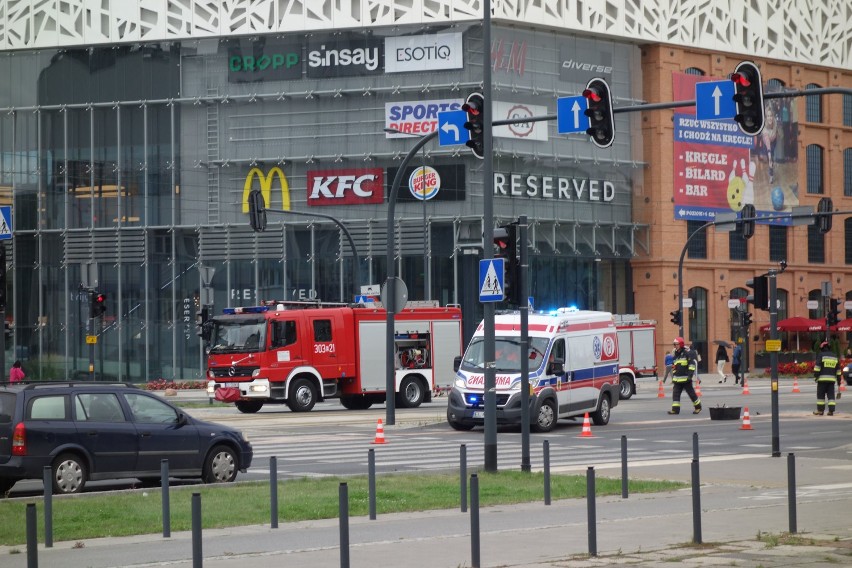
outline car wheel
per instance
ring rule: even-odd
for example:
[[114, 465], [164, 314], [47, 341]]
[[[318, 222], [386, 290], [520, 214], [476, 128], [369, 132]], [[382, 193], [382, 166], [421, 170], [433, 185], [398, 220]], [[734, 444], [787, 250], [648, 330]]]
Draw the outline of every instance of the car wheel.
[[208, 455], [205, 463], [202, 478], [205, 483], [221, 483], [232, 482], [236, 478], [238, 467], [238, 463], [235, 451], [225, 445], [218, 445], [213, 448]]
[[262, 401], [248, 400], [250, 401], [240, 400], [235, 402], [236, 408], [242, 413], [257, 413], [262, 407], [264, 403]]
[[85, 486], [88, 476], [87, 467], [80, 457], [74, 454], [67, 453], [61, 455], [54, 460], [53, 465], [53, 489], [55, 494], [73, 494], [80, 493]]
[[555, 402], [551, 399], [547, 399], [540, 405], [533, 427], [536, 432], [544, 433], [549, 432], [554, 428], [557, 419]]
[[306, 379], [297, 379], [291, 384], [290, 393], [288, 399], [288, 405], [292, 412], [309, 412], [314, 406], [317, 399], [317, 394], [316, 389], [312, 382]]
[[425, 391], [421, 382], [417, 377], [410, 376], [403, 379], [400, 387], [400, 391], [396, 397], [398, 406], [405, 408], [416, 408], [421, 405], [425, 397]]
[[620, 390], [619, 395], [620, 399], [625, 400], [630, 399], [634, 393], [633, 384], [633, 380], [630, 376], [626, 374], [622, 374], [620, 377]]
[[591, 417], [595, 425], [602, 426], [608, 424], [611, 412], [611, 407], [609, 397], [605, 394], [601, 399], [598, 409], [593, 413]]
[[357, 396], [349, 396], [341, 397], [341, 405], [348, 410], [364, 410], [368, 409], [372, 406], [373, 402], [371, 399], [365, 396], [355, 395]]
[[15, 484], [17, 480], [15, 479], [4, 478], [0, 478], [0, 498], [5, 497], [7, 494]]

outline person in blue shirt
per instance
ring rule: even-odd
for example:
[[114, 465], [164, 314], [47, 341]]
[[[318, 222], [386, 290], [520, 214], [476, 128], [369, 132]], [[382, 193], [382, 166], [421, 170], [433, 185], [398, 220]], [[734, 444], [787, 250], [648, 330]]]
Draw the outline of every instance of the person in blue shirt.
[[731, 365], [732, 363], [732, 371], [734, 375], [735, 379], [735, 384], [739, 384], [740, 380], [740, 370], [742, 355], [742, 349], [740, 344], [736, 344], [733, 351]]
[[665, 371], [664, 375], [662, 381], [664, 384], [671, 375], [672, 371], [674, 358], [673, 351], [668, 351], [666, 354], [664, 359]]

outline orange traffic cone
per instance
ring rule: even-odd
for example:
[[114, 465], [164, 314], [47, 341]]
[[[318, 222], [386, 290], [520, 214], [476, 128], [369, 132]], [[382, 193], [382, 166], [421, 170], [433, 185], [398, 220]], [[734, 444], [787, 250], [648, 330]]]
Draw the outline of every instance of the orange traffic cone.
[[794, 380], [793, 387], [791, 392], [794, 393], [799, 393], [801, 392], [798, 384], [797, 378], [798, 377], [794, 376]]
[[591, 430], [590, 420], [588, 412], [586, 412], [584, 417], [584, 421], [581, 434], [577, 437], [593, 437]]
[[749, 390], [747, 381], [744, 378], [743, 381], [743, 387], [742, 394], [745, 395], [750, 395], [750, 391]]
[[372, 444], [383, 444], [387, 443], [385, 439], [384, 432], [383, 424], [381, 419], [378, 419], [375, 438]]
[[658, 382], [658, 386], [659, 385], [657, 397], [660, 398], [665, 398], [666, 396], [664, 390], [664, 385], [662, 380], [661, 380], [659, 381]]
[[695, 383], [695, 388], [694, 388], [696, 396], [700, 398], [702, 395], [700, 387], [700, 381], [699, 381]]
[[743, 422], [740, 428], [742, 430], [752, 430], [752, 429], [748, 407], [745, 407], [743, 414]]
[[842, 378], [840, 382], [839, 391], [840, 392], [844, 392], [847, 390], [846, 387], [846, 382], [845, 378]]

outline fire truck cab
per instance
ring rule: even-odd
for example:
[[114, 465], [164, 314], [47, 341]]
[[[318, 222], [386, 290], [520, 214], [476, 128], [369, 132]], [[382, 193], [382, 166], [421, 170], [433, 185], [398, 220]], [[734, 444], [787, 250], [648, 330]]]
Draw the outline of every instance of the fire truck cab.
[[[530, 314], [528, 323], [529, 345], [527, 354], [521, 354], [521, 330], [519, 313], [495, 316], [496, 418], [497, 424], [517, 424], [521, 422], [521, 356], [526, 356], [529, 362], [530, 408], [530, 423], [535, 431], [544, 432], [552, 431], [558, 418], [574, 418], [589, 413], [595, 424], [604, 425], [609, 422], [611, 410], [619, 402], [619, 385], [618, 342], [612, 314], [606, 312], [582, 311], [571, 308], [561, 308], [552, 314]], [[447, 421], [455, 430], [469, 430], [484, 423], [485, 414], [484, 399], [484, 325], [480, 323], [463, 357], [457, 361], [455, 383], [448, 400]]]
[[[271, 302], [266, 305], [228, 309], [208, 322], [208, 396], [235, 404], [241, 412], [255, 413], [265, 404], [285, 404], [294, 412], [309, 412], [316, 402], [337, 397], [347, 409], [365, 409], [376, 403], [385, 402], [386, 378], [386, 310], [359, 304], [333, 305], [310, 302]], [[461, 312], [457, 306], [435, 307], [407, 307], [395, 315], [396, 402], [399, 407], [415, 407], [431, 399], [433, 391], [447, 390], [453, 373], [453, 361], [461, 352]]]
[[637, 314], [614, 315], [617, 330], [619, 354], [620, 395], [621, 399], [630, 399], [637, 391], [637, 379], [641, 377], [657, 377], [656, 348], [656, 320], [641, 320]]

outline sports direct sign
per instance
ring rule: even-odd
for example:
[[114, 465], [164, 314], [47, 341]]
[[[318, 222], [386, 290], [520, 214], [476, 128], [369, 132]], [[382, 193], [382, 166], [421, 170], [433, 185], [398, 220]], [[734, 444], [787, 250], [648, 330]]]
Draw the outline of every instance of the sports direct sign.
[[447, 111], [460, 110], [464, 99], [446, 99], [444, 100], [414, 101], [386, 103], [385, 120], [385, 128], [399, 131], [400, 133], [386, 132], [386, 138], [407, 138], [411, 135], [418, 136], [430, 133], [436, 130], [438, 125], [438, 113]]

